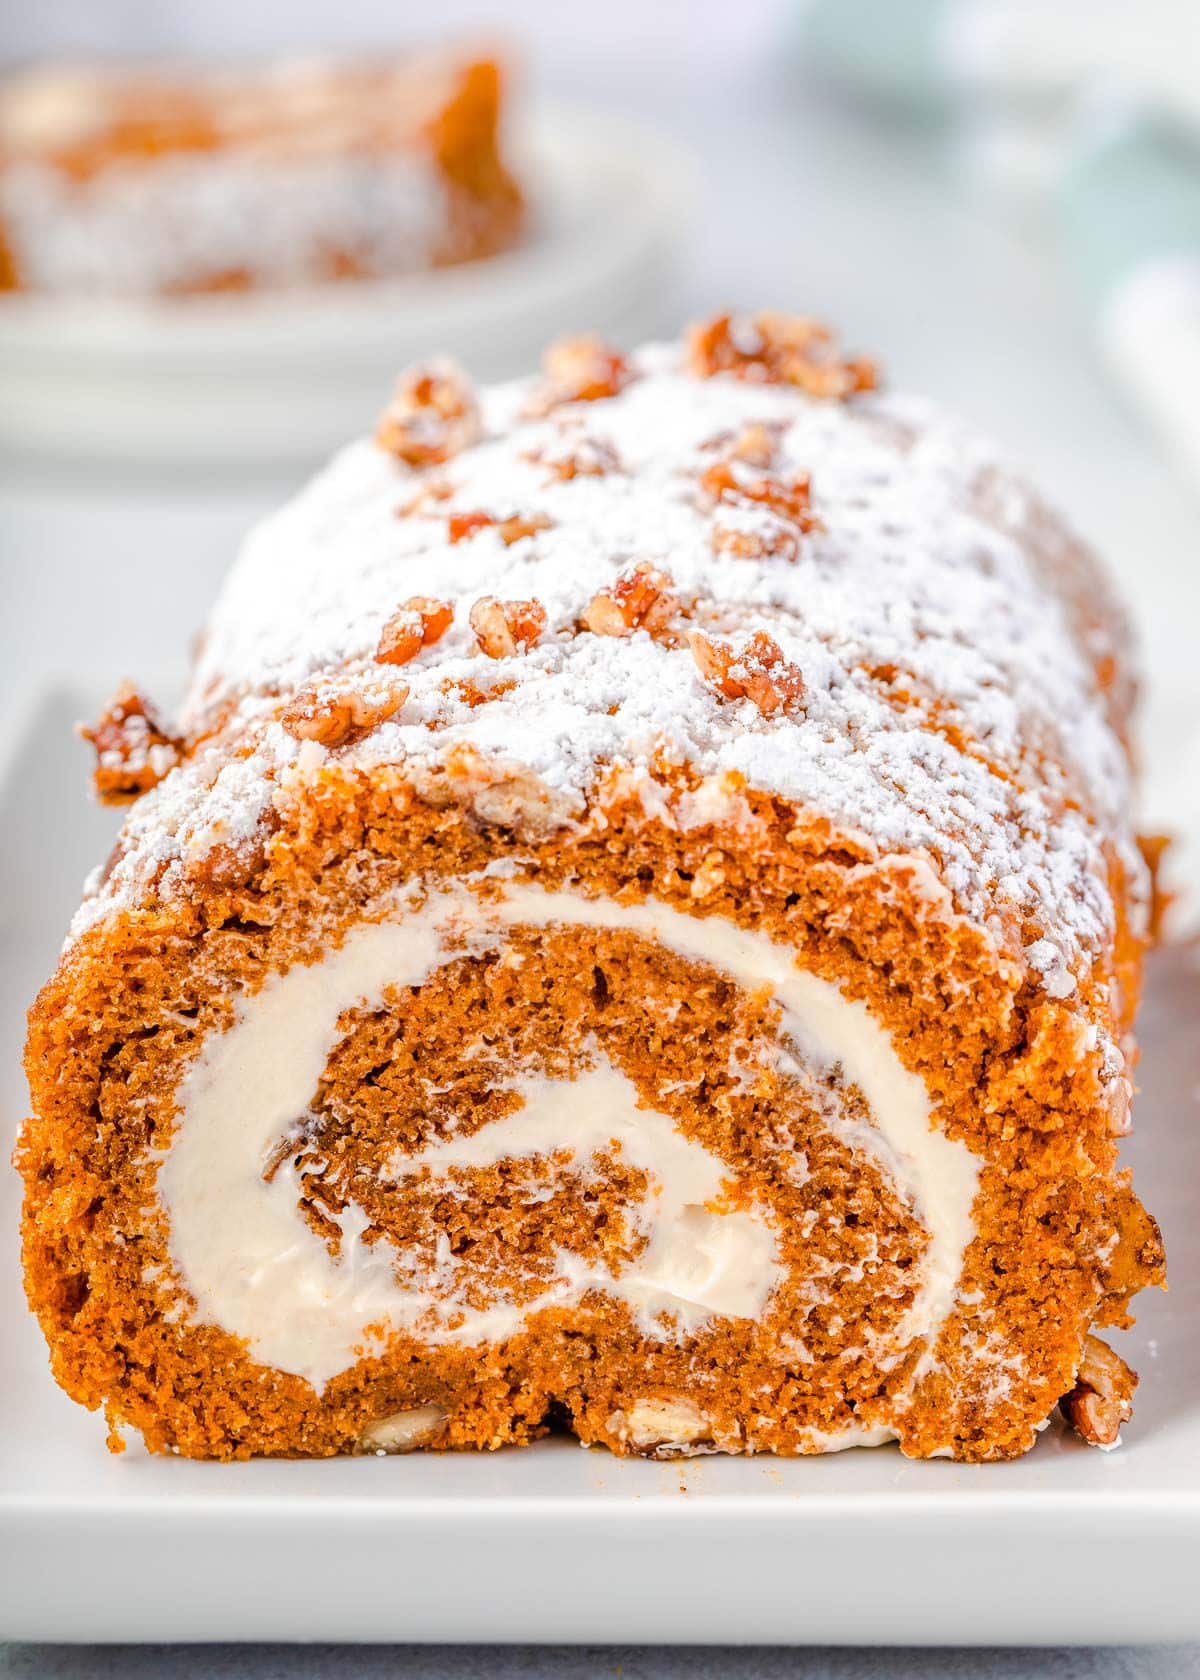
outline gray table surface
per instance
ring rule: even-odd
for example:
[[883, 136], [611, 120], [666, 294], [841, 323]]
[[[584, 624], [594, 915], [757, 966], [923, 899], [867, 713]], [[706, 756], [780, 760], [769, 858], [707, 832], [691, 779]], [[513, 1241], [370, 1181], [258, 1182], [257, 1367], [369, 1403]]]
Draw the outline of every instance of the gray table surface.
[[0, 1675], [20, 1680], [291, 1680], [483, 1680], [707, 1680], [953, 1680], [1172, 1680], [1200, 1676], [1200, 1646], [985, 1651], [968, 1649], [720, 1648], [369, 1646], [118, 1646], [0, 1645]]

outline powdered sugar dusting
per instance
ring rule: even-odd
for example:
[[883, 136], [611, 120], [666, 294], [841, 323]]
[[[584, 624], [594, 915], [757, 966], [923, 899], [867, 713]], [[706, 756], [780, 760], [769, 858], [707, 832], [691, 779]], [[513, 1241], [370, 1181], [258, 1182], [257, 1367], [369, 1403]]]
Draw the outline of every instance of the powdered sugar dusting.
[[397, 274], [429, 266], [451, 225], [445, 189], [431, 160], [419, 155], [388, 157], [281, 158], [247, 153], [179, 157], [114, 165], [82, 185], [42, 162], [19, 163], [0, 173], [0, 215], [25, 285], [44, 292], [98, 291], [126, 296], [193, 286], [198, 275], [244, 274], [259, 284], [278, 285], [306, 281], [328, 269], [330, 251], [350, 252], [369, 273]]
[[[688, 375], [678, 346], [653, 346], [632, 360], [637, 377], [618, 396], [522, 421], [525, 382], [483, 394], [485, 440], [446, 465], [418, 476], [368, 441], [351, 445], [297, 499], [251, 533], [214, 613], [184, 722], [191, 730], [235, 707], [237, 729], [254, 737], [255, 757], [227, 766], [216, 748], [175, 772], [132, 813], [125, 858], [84, 920], [148, 879], [139, 858], [202, 847], [214, 829], [247, 834], [301, 746], [271, 721], [279, 699], [312, 679], [402, 681], [410, 696], [394, 718], [337, 756], [355, 764], [401, 763], [420, 773], [463, 744], [533, 772], [566, 810], [581, 812], [601, 767], [646, 767], [656, 752], [707, 776], [737, 770], [755, 787], [812, 808], [891, 853], [922, 853], [962, 914], [1023, 924], [1031, 969], [1060, 998], [1112, 929], [1106, 843], [1137, 881], [1142, 869], [1128, 830], [1129, 769], [1062, 603], [1036, 576], [1020, 532], [1026, 492], [1003, 474], [1005, 531], [991, 520], [978, 486], [998, 469], [988, 446], [920, 400], [887, 394], [840, 404], [815, 401], [787, 387]], [[696, 626], [734, 643], [763, 630], [804, 673], [803, 712], [766, 718], [752, 702], [719, 699], [701, 680], [687, 645], [667, 646], [642, 631], [607, 638], [577, 628], [589, 600], [637, 561], [663, 569]], [[756, 421], [776, 426], [780, 479], [810, 474], [816, 529], [800, 534], [795, 557], [742, 558], [714, 547], [714, 523], [730, 521], [698, 485], [728, 439]], [[529, 653], [498, 661], [480, 653], [468, 624], [469, 606], [482, 595], [543, 603], [547, 633]], [[455, 602], [455, 621], [444, 637], [396, 673], [371, 663], [383, 624], [413, 594]], [[508, 545], [492, 525], [451, 545], [448, 515], [542, 516], [548, 527]], [[562, 478], [546, 464], [579, 451], [608, 470]], [[771, 529], [772, 509], [738, 508], [739, 530]], [[451, 488], [406, 513], [421, 486], [437, 479]], [[504, 690], [482, 705], [463, 698], [471, 690]]]

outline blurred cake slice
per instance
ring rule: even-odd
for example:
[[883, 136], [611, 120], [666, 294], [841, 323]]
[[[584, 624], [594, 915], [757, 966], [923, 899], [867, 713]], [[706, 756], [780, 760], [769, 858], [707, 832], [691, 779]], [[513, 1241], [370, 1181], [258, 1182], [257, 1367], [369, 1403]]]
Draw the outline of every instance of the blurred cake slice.
[[520, 233], [524, 199], [498, 151], [502, 77], [494, 60], [445, 51], [376, 62], [307, 59], [233, 70], [138, 67], [37, 67], [0, 81], [0, 288], [69, 294], [151, 295], [304, 286], [345, 279], [394, 276], [489, 256], [514, 244]]

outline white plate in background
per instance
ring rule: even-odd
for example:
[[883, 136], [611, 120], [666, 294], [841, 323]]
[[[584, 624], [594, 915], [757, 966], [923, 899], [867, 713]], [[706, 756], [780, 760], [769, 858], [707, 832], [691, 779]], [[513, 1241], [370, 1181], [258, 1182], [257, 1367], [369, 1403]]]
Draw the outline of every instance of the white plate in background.
[[151, 300], [46, 298], [14, 293], [0, 295], [0, 450], [111, 462], [196, 466], [316, 461], [371, 424], [401, 367], [435, 351], [456, 354], [479, 380], [528, 372], [549, 340], [562, 333], [594, 329], [630, 343], [677, 326], [671, 285], [686, 238], [694, 195], [693, 164], [672, 139], [625, 118], [558, 104], [543, 108], [511, 148], [531, 201], [530, 231], [522, 245], [488, 260], [391, 280], [343, 283], [303, 291]]
[[[25, 1308], [17, 1263], [15, 1174], [0, 1172], [0, 1640], [226, 1640], [1012, 1644], [1088, 1644], [1200, 1638], [1200, 1225], [1193, 1206], [1200, 1177], [1200, 946], [1160, 955], [1141, 1023], [1144, 1049], [1136, 1133], [1124, 1153], [1166, 1234], [1172, 1292], [1142, 1295], [1137, 1330], [1117, 1340], [1144, 1378], [1122, 1449], [1100, 1454], [1054, 1425], [1024, 1460], [987, 1466], [907, 1462], [894, 1446], [801, 1460], [624, 1461], [559, 1440], [501, 1453], [218, 1465], [105, 1451], [103, 1421], [76, 1408], [51, 1382], [41, 1335]], [[0, 771], [0, 1144], [3, 1152], [27, 1100], [17, 1064], [24, 1009], [51, 969], [83, 875], [109, 848], [117, 819], [86, 801], [86, 756], [69, 731], [72, 719], [94, 712], [97, 695], [47, 692]]]

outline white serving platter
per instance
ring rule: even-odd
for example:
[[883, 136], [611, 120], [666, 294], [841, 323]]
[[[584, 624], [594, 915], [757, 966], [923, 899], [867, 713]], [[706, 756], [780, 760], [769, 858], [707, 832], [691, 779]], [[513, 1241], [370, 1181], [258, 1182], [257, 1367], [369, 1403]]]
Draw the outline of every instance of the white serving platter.
[[[1200, 948], [1159, 954], [1143, 1019], [1143, 1088], [1128, 1157], [1167, 1237], [1172, 1291], [1143, 1298], [1137, 1330], [1119, 1340], [1144, 1380], [1123, 1448], [1108, 1455], [1084, 1448], [1055, 1424], [1025, 1460], [992, 1466], [907, 1462], [893, 1446], [801, 1461], [707, 1459], [673, 1464], [623, 1461], [558, 1440], [494, 1455], [208, 1465], [105, 1450], [103, 1422], [75, 1408], [49, 1380], [41, 1336], [24, 1308], [17, 1267], [15, 1174], [0, 1174], [0, 1640], [213, 1640], [1085, 1644], [1200, 1639], [1200, 1224], [1194, 1210], [1200, 1175]], [[0, 1117], [10, 1135], [26, 1101], [17, 1063], [23, 1009], [49, 971], [85, 870], [108, 849], [114, 819], [86, 802], [86, 761], [68, 726], [91, 700], [63, 690], [42, 699], [0, 771]]]
[[175, 467], [250, 466], [316, 461], [370, 425], [400, 368], [436, 351], [454, 354], [481, 380], [526, 373], [555, 335], [594, 329], [628, 343], [676, 325], [670, 296], [694, 201], [694, 168], [675, 141], [626, 118], [557, 103], [539, 108], [513, 137], [512, 151], [530, 195], [530, 234], [516, 249], [484, 261], [388, 281], [341, 284], [277, 294], [217, 295], [169, 300], [77, 299], [0, 294], [0, 450], [24, 457]]

